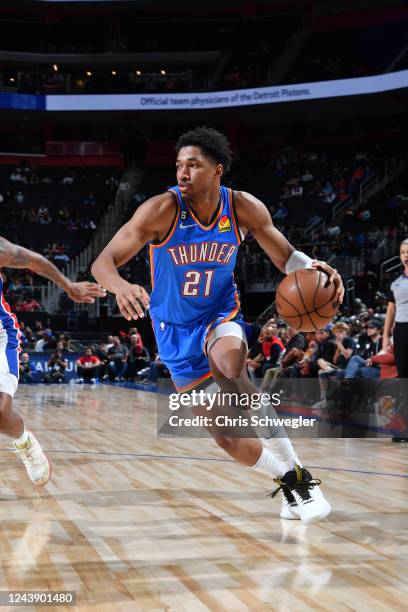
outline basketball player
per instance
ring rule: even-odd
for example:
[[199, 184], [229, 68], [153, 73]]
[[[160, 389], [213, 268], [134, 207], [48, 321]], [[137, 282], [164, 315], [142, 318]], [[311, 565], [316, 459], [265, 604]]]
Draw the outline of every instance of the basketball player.
[[[326, 263], [313, 261], [305, 254], [296, 250], [274, 226], [267, 207], [252, 195], [220, 186], [222, 175], [230, 169], [231, 151], [226, 137], [212, 128], [200, 127], [181, 136], [176, 147], [177, 154], [176, 171], [178, 184], [162, 194], [153, 197], [138, 208], [131, 220], [120, 229], [94, 262], [92, 272], [99, 283], [115, 295], [121, 313], [128, 321], [144, 316], [143, 308], [149, 308], [160, 357], [169, 370], [177, 390], [183, 393], [212, 378], [224, 391], [251, 395], [259, 391], [248, 378], [246, 367], [247, 345], [233, 273], [238, 247], [249, 231], [277, 267], [286, 273], [312, 266], [326, 271], [337, 287], [337, 298], [342, 302], [344, 290], [340, 275]], [[276, 427], [267, 443], [263, 444], [259, 438], [235, 438], [222, 435], [215, 429], [209, 429], [219, 445], [238, 462], [274, 478], [283, 494], [281, 518], [300, 518], [307, 523], [324, 518], [330, 511], [330, 506], [323, 496], [316, 480], [302, 467], [284, 430]], [[116, 270], [131, 259], [148, 242], [153, 290], [150, 299], [144, 288], [125, 281]]]
[[[12, 400], [17, 388], [19, 372], [19, 329], [16, 317], [11, 311], [3, 296], [3, 280], [0, 274], [0, 432], [14, 439], [14, 446], [25, 466], [29, 477], [35, 485], [43, 485], [47, 483], [51, 474], [51, 464], [33, 433], [26, 430], [21, 416], [13, 409]], [[37, 253], [11, 243], [0, 236], [0, 268], [4, 267], [28, 269], [52, 281], [65, 290], [69, 297], [76, 302], [92, 303], [96, 297], [104, 297], [107, 292], [94, 283], [84, 282], [72, 282], [67, 278], [49, 261]]]

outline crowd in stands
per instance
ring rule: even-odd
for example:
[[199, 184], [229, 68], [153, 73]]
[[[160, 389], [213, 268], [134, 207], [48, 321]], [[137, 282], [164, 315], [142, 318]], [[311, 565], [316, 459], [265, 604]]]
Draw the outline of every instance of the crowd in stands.
[[36, 378], [35, 382], [65, 382], [65, 373], [68, 363], [67, 359], [70, 354], [74, 356], [81, 355], [75, 359], [77, 375], [76, 382], [94, 384], [98, 381], [105, 381], [115, 383], [121, 383], [125, 381], [143, 383], [154, 383], [159, 376], [168, 376], [167, 370], [156, 353], [152, 355], [143, 342], [141, 335], [136, 327], [130, 328], [127, 332], [121, 331], [119, 335], [108, 335], [105, 342], [96, 342], [86, 346], [79, 342], [74, 340], [66, 333], [55, 333], [48, 327], [44, 327], [40, 320], [35, 322], [32, 328], [21, 322], [20, 329], [22, 352], [20, 363], [21, 382], [34, 382], [33, 370], [30, 361], [37, 354], [45, 354], [47, 358], [47, 370], [40, 379]]
[[[17, 167], [0, 166], [0, 221], [2, 228], [2, 236], [17, 244], [21, 244], [42, 254], [62, 270], [80, 250], [86, 247], [104, 210], [110, 203], [119, 185], [117, 172], [111, 169], [87, 168], [59, 168], [39, 167], [30, 160], [21, 162]], [[41, 287], [44, 283], [43, 279], [27, 270], [7, 270], [3, 270], [4, 292], [10, 307], [17, 312], [25, 312], [42, 309], [41, 300]]]
[[401, 430], [408, 426], [403, 394], [398, 384], [392, 339], [386, 346], [382, 339], [383, 317], [370, 309], [365, 309], [360, 315], [349, 318], [343, 317], [314, 333], [301, 333], [290, 327], [276, 317], [271, 318], [262, 326], [258, 339], [248, 352], [247, 367], [251, 378], [259, 380], [261, 389], [269, 394], [279, 390], [287, 404], [309, 406], [313, 413], [325, 418], [340, 414], [343, 418], [355, 412], [374, 410], [378, 414], [383, 410], [387, 417], [382, 419], [384, 423]]

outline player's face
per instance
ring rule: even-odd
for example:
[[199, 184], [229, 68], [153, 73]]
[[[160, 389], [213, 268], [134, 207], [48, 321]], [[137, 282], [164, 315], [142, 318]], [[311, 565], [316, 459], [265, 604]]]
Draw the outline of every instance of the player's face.
[[218, 180], [222, 174], [222, 164], [216, 164], [202, 153], [200, 148], [195, 146], [189, 146], [180, 149], [176, 162], [177, 183], [182, 194], [191, 197], [206, 193], [210, 189], [214, 182]]
[[408, 266], [408, 244], [402, 244], [400, 248], [400, 255], [401, 261], [403, 265]]

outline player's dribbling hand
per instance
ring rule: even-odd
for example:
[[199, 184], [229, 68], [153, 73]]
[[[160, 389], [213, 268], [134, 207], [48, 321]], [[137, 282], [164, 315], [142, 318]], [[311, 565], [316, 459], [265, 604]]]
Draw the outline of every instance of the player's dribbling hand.
[[121, 313], [128, 321], [134, 319], [143, 318], [144, 316], [143, 308], [149, 309], [150, 299], [148, 294], [142, 286], [125, 282], [115, 293], [118, 306]]
[[94, 303], [96, 297], [106, 297], [106, 290], [98, 284], [90, 282], [85, 281], [81, 282], [72, 282], [66, 291], [68, 295], [74, 302], [81, 303]]
[[343, 302], [344, 294], [345, 290], [341, 276], [335, 269], [325, 262], [314, 260], [311, 266], [313, 269], [320, 270], [326, 273], [329, 277], [329, 283], [335, 283], [337, 291], [336, 292], [336, 298], [340, 304]]

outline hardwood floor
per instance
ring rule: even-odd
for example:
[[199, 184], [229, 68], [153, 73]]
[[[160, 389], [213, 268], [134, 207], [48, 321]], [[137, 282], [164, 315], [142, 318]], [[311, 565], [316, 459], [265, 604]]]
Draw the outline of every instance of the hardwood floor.
[[15, 404], [53, 462], [53, 479], [43, 488], [35, 488], [28, 480], [6, 437], [1, 438], [0, 454], [1, 486], [0, 590], [74, 590], [77, 594], [77, 607], [48, 607], [43, 610], [152, 611], [291, 611], [404, 610], [408, 599], [408, 447], [385, 440], [297, 439], [296, 447], [304, 464], [323, 480], [324, 490], [334, 509], [331, 515], [318, 525], [305, 526], [298, 522], [279, 520], [280, 501], [266, 497], [274, 485], [266, 478], [234, 463], [210, 439], [168, 439], [156, 437], [156, 395], [122, 388], [55, 386], [44, 386], [19, 387]]

